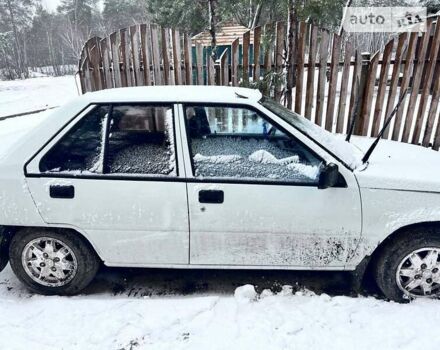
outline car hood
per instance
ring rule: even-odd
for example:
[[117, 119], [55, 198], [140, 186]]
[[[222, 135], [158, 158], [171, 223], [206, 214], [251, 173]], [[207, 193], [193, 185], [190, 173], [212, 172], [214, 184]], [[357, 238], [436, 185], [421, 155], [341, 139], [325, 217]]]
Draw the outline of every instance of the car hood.
[[[355, 170], [355, 174], [358, 179], [360, 187], [368, 188], [403, 190], [413, 191], [440, 192], [440, 152], [420, 146], [393, 141], [385, 140], [381, 140], [370, 158], [368, 164], [360, 167]], [[359, 148], [365, 153], [370, 146], [374, 142], [374, 138], [358, 137], [353, 137], [351, 142]]]

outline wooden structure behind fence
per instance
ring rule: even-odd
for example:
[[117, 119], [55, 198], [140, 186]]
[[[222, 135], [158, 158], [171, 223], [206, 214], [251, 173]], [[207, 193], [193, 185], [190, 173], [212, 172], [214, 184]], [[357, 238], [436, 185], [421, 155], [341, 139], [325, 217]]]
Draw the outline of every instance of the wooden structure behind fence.
[[[286, 66], [287, 33], [285, 22], [279, 22], [256, 28], [243, 34], [242, 41], [242, 58], [239, 62], [239, 39], [234, 40], [214, 63], [208, 51], [199, 44], [193, 46], [190, 37], [173, 29], [162, 28], [154, 24], [141, 24], [122, 29], [103, 39], [96, 37], [89, 39], [83, 49], [79, 64], [80, 81], [83, 93], [107, 88], [152, 85], [210, 85], [255, 86], [279, 100], [285, 101], [286, 76], [292, 77], [292, 109], [330, 131], [346, 134], [352, 116], [356, 116], [355, 135], [377, 136], [386, 116], [390, 114], [404, 90], [408, 92], [385, 136], [390, 139], [418, 144], [439, 149], [440, 145], [439, 101], [440, 97], [440, 21], [435, 17], [428, 20], [426, 33], [402, 33], [387, 44], [383, 52], [363, 54], [355, 50], [347, 38], [304, 22], [299, 23], [294, 55], [296, 64], [290, 67]], [[253, 63], [249, 62], [252, 48]], [[249, 45], [252, 34], [253, 46]]]

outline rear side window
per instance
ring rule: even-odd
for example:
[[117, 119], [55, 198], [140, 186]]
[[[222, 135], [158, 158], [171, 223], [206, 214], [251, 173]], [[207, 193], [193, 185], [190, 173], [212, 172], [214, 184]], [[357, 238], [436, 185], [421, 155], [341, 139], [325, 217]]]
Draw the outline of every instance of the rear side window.
[[40, 171], [53, 173], [128, 174], [137, 174], [167, 176], [177, 176], [177, 170], [175, 158], [173, 112], [172, 105], [161, 105], [123, 104], [111, 106], [98, 106], [76, 123], [46, 155], [40, 160]]
[[173, 110], [171, 106], [126, 105], [114, 106], [110, 117], [106, 172], [111, 173], [136, 174], [169, 175], [176, 175], [173, 130]]
[[62, 172], [77, 173], [81, 172], [96, 173], [102, 172], [102, 160], [103, 152], [102, 143], [104, 136], [104, 130], [105, 120], [109, 111], [109, 106], [99, 106], [94, 109], [77, 123], [42, 159], [40, 163], [40, 172]]

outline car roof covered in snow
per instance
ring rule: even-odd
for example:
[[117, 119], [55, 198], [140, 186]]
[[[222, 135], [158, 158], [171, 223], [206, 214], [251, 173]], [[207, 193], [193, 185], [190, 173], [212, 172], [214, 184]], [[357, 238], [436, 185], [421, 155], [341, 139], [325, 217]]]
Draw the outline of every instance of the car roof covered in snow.
[[257, 101], [261, 99], [262, 95], [258, 90], [234, 87], [210, 86], [181, 86], [159, 86], [137, 87], [132, 87], [108, 89], [89, 93], [87, 93], [81, 97], [91, 103], [120, 102], [192, 102], [217, 103], [239, 103], [248, 100]]

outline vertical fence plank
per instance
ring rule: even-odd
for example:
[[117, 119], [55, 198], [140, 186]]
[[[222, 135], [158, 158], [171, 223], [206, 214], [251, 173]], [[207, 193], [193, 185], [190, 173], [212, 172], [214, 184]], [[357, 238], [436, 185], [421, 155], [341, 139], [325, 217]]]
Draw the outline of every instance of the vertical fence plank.
[[[284, 23], [279, 21], [280, 22], [276, 22], [276, 33], [275, 56], [275, 70], [278, 76], [282, 74], [284, 57], [285, 37], [285, 28]], [[280, 102], [282, 91], [281, 83], [279, 82], [275, 84], [275, 99]]]
[[[417, 37], [419, 33], [413, 32], [410, 36], [405, 59], [405, 63], [404, 68], [402, 74], [402, 80], [400, 88], [401, 93], [400, 94], [408, 88], [411, 78], [411, 71], [413, 67], [414, 63], [414, 57]], [[392, 139], [397, 141], [400, 137], [400, 132], [402, 127], [404, 107], [405, 105], [405, 100], [403, 100], [400, 107], [399, 107], [395, 117], [395, 122], [393, 132]]]
[[151, 42], [149, 27], [145, 24], [141, 24], [140, 28], [141, 40], [142, 62], [143, 66], [144, 84], [148, 86], [151, 85], [151, 81], [150, 58], [151, 49], [150, 40]]
[[249, 82], [249, 58], [250, 38], [250, 31], [248, 31], [243, 34], [242, 55], [242, 68], [243, 76], [242, 74], [243, 83], [247, 86]]
[[304, 68], [305, 45], [307, 25], [305, 22], [300, 22], [298, 26], [298, 38], [296, 48], [296, 74], [295, 93], [295, 97], [294, 112], [301, 114], [302, 110], [303, 94]]
[[114, 87], [118, 88], [122, 86], [121, 77], [120, 65], [119, 52], [119, 32], [115, 32], [110, 35], [110, 39], [112, 56], [112, 72], [114, 79]]
[[333, 34], [332, 52], [331, 57], [330, 75], [328, 92], [327, 97], [328, 95], [325, 126], [326, 130], [331, 131], [333, 126], [334, 118], [335, 102], [337, 86], [338, 75], [339, 67], [339, 62], [341, 41], [341, 37], [337, 34]]
[[172, 85], [174, 80], [171, 75], [170, 72], [170, 65], [169, 48], [170, 38], [169, 33], [169, 29], [167, 28], [162, 28], [161, 31], [161, 42], [163, 65], [164, 81], [165, 85]]
[[239, 80], [238, 74], [239, 72], [238, 65], [239, 67], [239, 39], [237, 38], [238, 39], [234, 40], [231, 46], [231, 62], [232, 82], [232, 86], [238, 86]]
[[102, 49], [102, 45], [103, 41], [102, 39], [98, 37], [97, 40], [97, 47], [99, 55], [99, 67], [98, 65], [100, 82], [101, 89], [106, 89], [106, 79], [104, 67], [104, 55]]
[[100, 90], [99, 87], [100, 82], [99, 71], [99, 53], [97, 49], [97, 42], [96, 38], [93, 38], [93, 39], [89, 41], [88, 49], [89, 57], [90, 68], [89, 68], [91, 72], [93, 90], [96, 91]]
[[85, 63], [86, 57], [84, 47], [81, 52], [79, 61], [78, 66], [78, 70], [80, 78], [81, 92], [83, 94], [87, 92], [86, 84], [87, 82], [85, 76], [85, 69], [86, 61]]
[[121, 75], [122, 79], [122, 83], [123, 87], [132, 86], [131, 76], [130, 65], [130, 61], [129, 59], [130, 55], [127, 30], [126, 28], [120, 30], [120, 35], [121, 41], [120, 48], [122, 60], [122, 65], [124, 74]]
[[192, 44], [191, 39], [187, 33], [185, 33], [184, 36], [184, 52], [185, 74], [185, 84], [188, 85], [192, 85], [193, 83], [193, 72], [192, 67], [193, 69], [192, 56]]
[[272, 36], [273, 24], [269, 23], [264, 26], [264, 38], [266, 46], [265, 48], [264, 57], [264, 73], [265, 75], [272, 70], [272, 62], [273, 64], [272, 56], [272, 52], [273, 38]]
[[434, 141], [433, 149], [439, 151], [440, 147], [440, 121], [437, 125], [437, 128]]
[[122, 57], [124, 57], [125, 65], [125, 70], [127, 78], [127, 85], [130, 86], [134, 86], [134, 80], [132, 64], [132, 57], [131, 50], [132, 50], [130, 42], [129, 32], [129, 28], [128, 28], [123, 31], [124, 35], [124, 43], [125, 47], [123, 52], [126, 54]]
[[134, 25], [130, 27], [130, 36], [132, 51], [131, 50], [132, 56], [133, 68], [135, 81], [134, 86], [140, 86], [144, 85], [143, 74], [141, 70], [141, 54], [140, 47], [139, 42], [140, 44], [139, 25]]
[[359, 111], [359, 104], [358, 102], [359, 98], [359, 94], [361, 94], [361, 88], [360, 84], [362, 68], [362, 56], [360, 52], [356, 49], [354, 56], [355, 56], [354, 60], [353, 73], [351, 88], [350, 99], [349, 110], [348, 114], [349, 118], [349, 123], [353, 122], [353, 118], [357, 118]]
[[344, 133], [345, 110], [346, 111], [347, 98], [348, 84], [351, 67], [351, 60], [353, 51], [353, 47], [350, 42], [346, 42], [345, 45], [344, 61], [341, 83], [339, 102], [337, 117], [337, 121], [336, 130], [337, 133]]
[[253, 53], [253, 58], [254, 62], [253, 71], [253, 80], [254, 82], [258, 82], [260, 78], [260, 54], [261, 34], [261, 26], [259, 26], [254, 28], [254, 32]]
[[103, 65], [102, 70], [103, 68], [103, 74], [105, 78], [105, 81], [104, 88], [112, 88], [114, 87], [114, 83], [112, 77], [112, 73], [110, 68], [111, 66], [111, 52], [110, 47], [111, 49], [110, 41], [109, 37], [102, 39], [100, 43], [101, 49], [100, 47], [102, 57]]
[[207, 85], [215, 85], [215, 66], [214, 61], [212, 57], [208, 52], [208, 49], [206, 52], [207, 74]]
[[229, 84], [229, 76], [228, 57], [228, 49], [226, 48], [223, 52], [220, 57], [220, 84], [226, 86], [230, 85]]
[[101, 75], [100, 73], [101, 79], [101, 83], [102, 89], [106, 89], [111, 87], [111, 81], [108, 88], [107, 85], [107, 72], [106, 67], [108, 67], [109, 66], [105, 64], [108, 60], [108, 54], [106, 44], [106, 39], [100, 39], [99, 41], [98, 39], [98, 44], [100, 55], [100, 69]]
[[125, 53], [125, 33], [123, 29], [119, 31], [119, 36], [118, 34], [119, 42], [119, 48], [118, 46], [119, 53], [118, 55], [120, 59], [120, 65], [121, 77], [121, 86], [124, 87], [128, 87], [127, 82], [126, 67], [126, 63], [125, 58], [126, 60]]
[[362, 65], [362, 55], [357, 49], [355, 53], [355, 58], [353, 70], [353, 74], [350, 97], [349, 114], [348, 114], [350, 123], [352, 117], [356, 118], [359, 111], [356, 111], [358, 97], [361, 92], [360, 89], [361, 89], [360, 84]]
[[172, 31], [172, 37], [173, 59], [173, 68], [175, 84], [177, 85], [181, 85], [182, 83], [182, 72], [181, 67], [182, 69], [181, 60], [181, 54], [180, 35], [179, 31], [178, 31], [174, 29]]
[[99, 44], [100, 39], [96, 37], [89, 40], [87, 45], [88, 51], [88, 55], [90, 64], [92, 81], [93, 91], [101, 90], [103, 88], [102, 83], [102, 74], [100, 69], [101, 61], [100, 45]]
[[196, 47], [196, 54], [197, 82], [198, 85], [202, 85], [204, 84], [203, 67], [203, 48], [201, 44], [197, 42]]
[[87, 92], [85, 84], [86, 82], [84, 68], [85, 70], [85, 54], [84, 47], [81, 52], [79, 61], [78, 66], [78, 70], [80, 79], [81, 93], [83, 94]]
[[[401, 69], [401, 65], [403, 50], [405, 46], [405, 43], [407, 39], [407, 33], [403, 33], [399, 35], [394, 61], [390, 87], [389, 89], [388, 98], [385, 115], [387, 117], [389, 116], [394, 108], [395, 101], [396, 95], [399, 79], [399, 74]], [[391, 126], [386, 129], [384, 134], [384, 138], [388, 138], [392, 131]]]
[[158, 26], [153, 24], [150, 26], [151, 36], [152, 54], [152, 58], [154, 77], [154, 85], [162, 85], [163, 83], [161, 72], [161, 68], [160, 55], [159, 47]]
[[[440, 43], [440, 23], [437, 22], [429, 54], [429, 61], [427, 67], [426, 74], [423, 81], [423, 85], [417, 117], [414, 133], [413, 139], [414, 143], [418, 143], [421, 135], [423, 123], [427, 106], [429, 96], [431, 91], [432, 83], [439, 53]], [[428, 142], [424, 135], [422, 142], [425, 146]], [[431, 122], [428, 120], [427, 125]]]
[[305, 113], [305, 117], [311, 120], [312, 116], [312, 109], [313, 105], [314, 95], [315, 72], [316, 66], [315, 68], [316, 59], [317, 45], [317, 41], [318, 27], [311, 24], [309, 34], [310, 32], [309, 47], [308, 62], [307, 79], [306, 94]]
[[359, 120], [360, 134], [367, 137], [372, 107], [372, 103], [376, 79], [376, 76], [380, 53], [381, 52], [377, 51], [372, 58], [369, 65], [367, 77], [365, 84], [364, 92], [362, 102], [361, 112]]
[[84, 54], [84, 59], [83, 70], [86, 83], [85, 86], [85, 90], [86, 92], [90, 92], [94, 91], [93, 80], [91, 76], [90, 67], [91, 66], [89, 54], [89, 50], [87, 46], [85, 46], [84, 49], [85, 53]]
[[322, 126], [325, 96], [325, 90], [326, 78], [328, 55], [329, 39], [329, 32], [325, 30], [321, 30], [321, 35], [319, 61], [319, 66], [318, 87], [316, 103], [315, 118], [315, 123]]
[[[269, 23], [264, 26], [264, 39], [265, 45], [264, 50], [264, 76], [267, 76], [268, 73], [271, 72], [272, 68], [273, 39], [273, 33], [272, 35], [273, 28], [273, 24]], [[268, 85], [265, 84], [263, 88], [264, 89], [263, 93], [267, 95], [270, 95], [271, 91], [271, 87], [267, 84]]]
[[389, 68], [390, 61], [394, 43], [393, 39], [386, 44], [382, 57], [382, 61], [379, 80], [376, 101], [373, 118], [372, 136], [375, 137], [379, 134], [380, 125], [383, 108], [385, 93], [387, 85]]
[[[420, 86], [424, 70], [426, 53], [430, 37], [431, 28], [432, 24], [432, 18], [428, 19], [427, 26], [427, 31], [423, 33], [419, 40], [421, 41], [420, 50], [417, 54], [418, 55], [417, 59], [418, 59], [417, 63], [414, 67], [415, 71], [413, 77], [410, 98], [408, 107], [407, 112], [407, 116], [406, 121], [404, 127], [402, 141], [407, 142], [411, 142], [410, 135], [414, 119], [414, 114], [419, 93]], [[413, 139], [417, 142], [418, 140]]]

